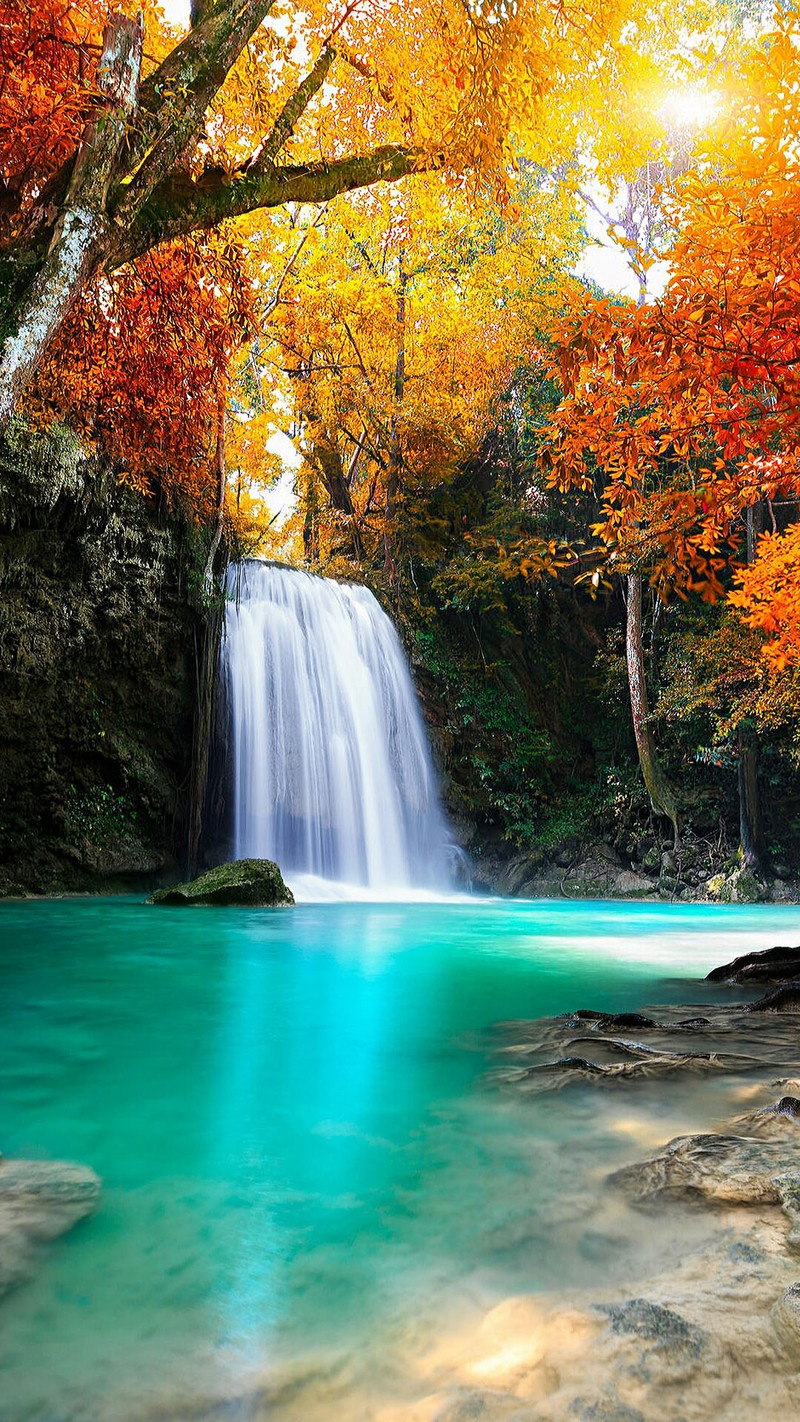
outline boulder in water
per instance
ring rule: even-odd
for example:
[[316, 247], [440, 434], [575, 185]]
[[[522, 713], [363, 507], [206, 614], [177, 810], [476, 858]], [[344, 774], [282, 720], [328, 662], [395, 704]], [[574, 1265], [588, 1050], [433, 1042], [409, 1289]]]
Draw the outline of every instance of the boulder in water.
[[207, 871], [192, 881], [156, 891], [148, 902], [163, 905], [196, 905], [231, 906], [239, 905], [254, 907], [292, 905], [294, 901], [293, 895], [286, 885], [277, 864], [267, 859], [243, 859], [222, 865]]
[[769, 984], [777, 984], [796, 977], [800, 971], [800, 947], [790, 946], [778, 946], [767, 950], [750, 952], [712, 970], [707, 976], [707, 981], [740, 985], [755, 982]]
[[8, 1160], [0, 1158], [0, 1295], [27, 1278], [33, 1271], [37, 1254], [41, 1245], [61, 1235], [94, 1210], [100, 1193], [100, 1179], [88, 1167], [63, 1161]]

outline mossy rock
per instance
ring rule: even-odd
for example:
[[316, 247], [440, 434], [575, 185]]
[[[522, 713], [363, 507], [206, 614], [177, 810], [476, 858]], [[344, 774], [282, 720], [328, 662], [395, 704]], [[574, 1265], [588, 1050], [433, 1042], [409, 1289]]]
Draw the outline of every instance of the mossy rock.
[[221, 865], [206, 872], [191, 882], [156, 891], [147, 902], [161, 905], [276, 906], [294, 904], [294, 897], [284, 882], [278, 864], [265, 859], [244, 859]]

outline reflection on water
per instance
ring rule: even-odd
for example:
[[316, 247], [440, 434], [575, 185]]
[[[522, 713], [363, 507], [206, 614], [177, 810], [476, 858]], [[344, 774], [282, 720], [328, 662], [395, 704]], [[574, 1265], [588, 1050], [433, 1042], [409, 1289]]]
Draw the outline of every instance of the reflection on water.
[[[688, 1212], [662, 1233], [601, 1189], [606, 1172], [675, 1134], [724, 1119], [741, 1079], [646, 1083], [630, 1096], [583, 1090], [533, 1102], [502, 1095], [484, 1079], [497, 1044], [493, 1023], [586, 1007], [623, 1011], [654, 1002], [717, 1001], [723, 992], [698, 981], [709, 967], [742, 948], [796, 939], [800, 916], [795, 910], [485, 902], [299, 905], [294, 911], [153, 911], [127, 899], [0, 905], [0, 1116], [6, 1155], [76, 1159], [93, 1166], [105, 1180], [100, 1212], [49, 1250], [32, 1279], [2, 1303], [0, 1416], [4, 1422], [124, 1422], [153, 1413], [177, 1417], [175, 1398], [232, 1397], [306, 1359], [322, 1359], [328, 1416], [364, 1416], [414, 1390], [415, 1363], [439, 1335], [515, 1293], [635, 1278], [710, 1228], [706, 1217]], [[294, 1404], [280, 1400], [280, 1417], [308, 1417], [308, 1396]]]

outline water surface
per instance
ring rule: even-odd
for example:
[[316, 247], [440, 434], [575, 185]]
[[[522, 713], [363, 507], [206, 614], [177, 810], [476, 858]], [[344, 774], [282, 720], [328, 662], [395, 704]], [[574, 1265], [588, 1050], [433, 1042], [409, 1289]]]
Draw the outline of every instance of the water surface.
[[[651, 1003], [716, 1001], [726, 992], [701, 983], [709, 967], [746, 948], [800, 940], [800, 911], [794, 908], [504, 902], [298, 905], [294, 910], [156, 910], [129, 899], [81, 899], [0, 905], [0, 1144], [5, 1155], [82, 1160], [104, 1178], [100, 1211], [47, 1251], [34, 1278], [0, 1304], [1, 1422], [124, 1422], [155, 1415], [177, 1417], [176, 1401], [235, 1396], [279, 1369], [326, 1357], [355, 1370], [328, 1409], [337, 1418], [378, 1416], [386, 1396], [414, 1398], [413, 1351], [446, 1322], [512, 1293], [638, 1277], [652, 1251], [681, 1247], [680, 1233], [653, 1241], [651, 1224], [609, 1228], [614, 1208], [601, 1194], [605, 1172], [668, 1136], [712, 1123], [730, 1107], [731, 1082], [671, 1083], [601, 1098], [590, 1088], [530, 1102], [500, 1091], [485, 1075], [496, 1060], [496, 1023], [586, 1007], [618, 1011]], [[280, 1416], [308, 1416], [306, 1403], [281, 1402]]]

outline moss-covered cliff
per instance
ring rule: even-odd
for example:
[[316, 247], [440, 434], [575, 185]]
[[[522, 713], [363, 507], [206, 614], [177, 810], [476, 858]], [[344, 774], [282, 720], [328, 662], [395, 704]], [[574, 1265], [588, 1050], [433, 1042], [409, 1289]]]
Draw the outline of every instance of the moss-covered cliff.
[[0, 447], [0, 893], [140, 887], [174, 870], [185, 840], [196, 680], [196, 652], [204, 630], [199, 594], [204, 549], [190, 526], [121, 488], [114, 472], [86, 454], [66, 431], [33, 435], [16, 426]]

